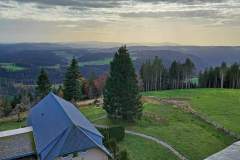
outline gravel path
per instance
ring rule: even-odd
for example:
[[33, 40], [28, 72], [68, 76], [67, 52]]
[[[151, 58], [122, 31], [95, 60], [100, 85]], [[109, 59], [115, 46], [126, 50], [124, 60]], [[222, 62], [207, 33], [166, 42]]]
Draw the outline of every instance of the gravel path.
[[91, 120], [91, 122], [93, 122], [103, 119], [107, 117], [107, 115], [104, 115], [95, 119]]
[[[127, 130], [125, 130], [125, 133], [131, 135], [138, 136], [145, 139], [153, 141], [161, 145], [169, 150], [181, 160], [186, 160], [188, 159], [181, 154], [175, 149], [171, 146], [165, 142], [154, 137], [141, 133], [133, 131]], [[109, 126], [103, 125], [95, 125], [97, 127], [102, 128], [106, 128]]]

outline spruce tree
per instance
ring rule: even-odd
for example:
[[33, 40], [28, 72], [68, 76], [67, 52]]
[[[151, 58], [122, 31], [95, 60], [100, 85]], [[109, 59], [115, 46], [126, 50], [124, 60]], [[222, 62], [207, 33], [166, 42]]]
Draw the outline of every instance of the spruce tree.
[[38, 98], [42, 98], [48, 94], [51, 90], [51, 84], [49, 80], [47, 72], [43, 69], [41, 69], [40, 73], [37, 80], [36, 95]]
[[104, 97], [104, 108], [108, 114], [109, 117], [114, 119], [118, 119], [118, 118], [129, 121], [134, 121], [142, 116], [142, 105], [140, 101], [140, 97], [139, 90], [137, 83], [137, 78], [136, 76], [134, 67], [127, 49], [126, 46], [122, 46], [124, 47], [119, 48], [118, 52], [115, 54], [113, 60], [110, 65], [110, 73], [106, 82], [106, 83], [103, 95]]
[[64, 83], [64, 87], [63, 91], [64, 97], [66, 100], [73, 101], [71, 100], [76, 101], [82, 99], [83, 95], [82, 94], [82, 77], [79, 70], [79, 66], [77, 60], [74, 58], [73, 58], [70, 65], [67, 70], [66, 74], [65, 75]]

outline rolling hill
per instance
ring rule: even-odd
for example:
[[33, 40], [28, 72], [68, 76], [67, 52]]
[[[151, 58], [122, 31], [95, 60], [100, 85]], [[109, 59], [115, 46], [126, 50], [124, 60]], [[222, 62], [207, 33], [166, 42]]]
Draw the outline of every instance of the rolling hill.
[[[35, 80], [40, 68], [44, 68], [48, 70], [51, 80], [55, 83], [59, 83], [63, 80], [63, 75], [70, 59], [74, 56], [79, 60], [82, 74], [87, 77], [92, 70], [98, 75], [103, 74], [108, 72], [109, 63], [120, 44], [116, 43], [107, 44], [97, 43], [91, 44], [86, 43], [74, 44], [48, 43], [30, 43], [8, 44], [0, 44], [0, 78], [16, 79], [21, 82], [29, 84], [34, 83]], [[223, 61], [225, 61], [229, 64], [240, 61], [240, 47], [218, 47], [180, 46], [130, 46], [128, 48], [130, 52], [137, 70], [139, 69], [142, 63], [149, 59], [151, 59], [157, 56], [161, 58], [166, 66], [169, 66], [172, 60], [183, 61], [187, 58], [192, 59], [196, 66], [196, 72], [207, 67], [218, 65]], [[11, 64], [10, 66], [5, 64]]]

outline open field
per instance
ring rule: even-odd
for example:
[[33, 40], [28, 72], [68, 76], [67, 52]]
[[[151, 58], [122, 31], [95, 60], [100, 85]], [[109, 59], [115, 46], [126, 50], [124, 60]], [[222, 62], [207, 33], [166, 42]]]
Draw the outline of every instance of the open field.
[[127, 149], [128, 152], [131, 160], [177, 160], [177, 157], [176, 157], [168, 150], [159, 145], [154, 142], [138, 137], [134, 136], [126, 135], [124, 141], [120, 142], [120, 146], [123, 150], [123, 148]]
[[239, 126], [240, 118], [240, 90], [238, 89], [189, 89], [187, 90], [173, 90], [158, 92], [149, 92], [143, 93], [143, 95], [150, 96], [155, 96], [161, 98], [166, 98], [170, 99], [177, 98], [186, 98], [186, 99], [190, 104], [193, 109], [211, 119], [211, 120], [216, 122], [228, 129], [235, 132], [240, 133], [240, 124]]
[[[79, 66], [81, 67], [86, 66], [90, 66], [95, 65], [93, 66], [105, 65], [109, 65], [112, 60], [112, 58], [105, 58], [103, 59], [91, 61], [88, 61], [80, 62]], [[132, 60], [136, 61], [135, 60], [138, 58], [133, 56], [132, 59]]]
[[112, 60], [112, 58], [106, 58], [104, 59], [92, 61], [81, 62], [80, 65], [80, 67], [88, 65], [106, 65], [110, 64], [110, 63]]
[[1, 68], [9, 72], [17, 72], [25, 70], [26, 68], [19, 66], [13, 63], [0, 63], [0, 68]]
[[177, 150], [188, 158], [196, 160], [200, 160], [224, 148], [234, 142], [233, 138], [225, 135], [218, 131], [208, 124], [198, 119], [189, 113], [187, 113], [179, 109], [174, 106], [168, 105], [144, 104], [144, 115], [142, 119], [135, 124], [123, 123], [106, 119], [101, 120], [96, 123], [101, 124], [117, 124], [124, 125], [127, 129], [137, 131], [163, 140], [172, 146]]
[[[177, 156], [176, 158], [171, 152], [160, 145], [154, 142], [141, 138], [134, 136], [127, 135], [124, 139], [124, 141], [120, 142], [120, 145], [121, 149], [125, 149], [129, 152], [131, 159], [132, 160], [154, 160], [158, 159], [163, 160], [177, 160]], [[102, 108], [96, 107], [93, 105], [89, 106], [88, 106], [80, 108], [80, 111], [90, 120], [94, 120], [105, 115], [106, 114], [104, 110]], [[25, 120], [21, 122], [17, 122], [15, 117], [13, 117], [11, 121], [10, 118], [5, 121], [0, 122], [0, 131], [19, 128], [24, 127], [26, 124]]]
[[[169, 104], [153, 103], [147, 102], [149, 103], [144, 103], [144, 115], [141, 120], [134, 124], [116, 121], [112, 121], [104, 117], [106, 114], [104, 110], [93, 105], [80, 108], [80, 110], [88, 119], [92, 121], [100, 117], [104, 118], [100, 120], [94, 121], [94, 123], [107, 125], [118, 124], [125, 126], [129, 130], [131, 130], [155, 137], [168, 143], [183, 155], [192, 160], [200, 160], [226, 147], [236, 141], [233, 137], [226, 135], [190, 113], [186, 112], [174, 105]], [[188, 90], [179, 90], [142, 93], [146, 96], [154, 96], [163, 99], [179, 99], [188, 102], [194, 109], [202, 114], [204, 114], [215, 121], [235, 131], [239, 131], [239, 126], [237, 125], [240, 119], [239, 117], [240, 105], [239, 99], [240, 95], [240, 90], [204, 89], [190, 89]], [[127, 135], [123, 142], [120, 143], [122, 148], [126, 148], [129, 152], [132, 160], [146, 160], [144, 159], [154, 160], [158, 159], [163, 160], [172, 160], [176, 159], [171, 152], [167, 150], [160, 145], [148, 140], [143, 139], [139, 137]], [[8, 122], [1, 122], [0, 126], [0, 130], [4, 130], [17, 128], [24, 126], [24, 122], [6, 121]]]

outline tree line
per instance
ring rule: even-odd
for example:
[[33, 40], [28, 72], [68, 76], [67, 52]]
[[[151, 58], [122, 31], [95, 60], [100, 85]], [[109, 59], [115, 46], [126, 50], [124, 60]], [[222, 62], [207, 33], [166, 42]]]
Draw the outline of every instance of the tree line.
[[[110, 64], [110, 72], [106, 79], [106, 84], [103, 89], [103, 98], [104, 104], [103, 109], [106, 110], [108, 117], [112, 119], [118, 119], [130, 122], [134, 122], [141, 118], [143, 109], [141, 101], [141, 97], [136, 72], [126, 46], [122, 46], [124, 47], [120, 47], [114, 56], [113, 60]], [[59, 86], [55, 92], [62, 97], [67, 100], [72, 101], [77, 101], [84, 98], [83, 90], [84, 92], [84, 78], [81, 76], [77, 60], [73, 58], [67, 70], [63, 84], [63, 86]], [[51, 91], [54, 89], [49, 79], [46, 71], [42, 69], [38, 77], [37, 81], [37, 85], [35, 91], [35, 99], [41, 99]], [[118, 150], [117, 144], [113, 141], [109, 140], [107, 145], [113, 153], [113, 160], [127, 160], [129, 159], [127, 151], [122, 151]], [[88, 92], [93, 95], [98, 90], [93, 87], [94, 81], [94, 75], [92, 75], [88, 82], [89, 87]], [[17, 97], [16, 104], [21, 103], [22, 99]], [[3, 106], [9, 106], [4, 100]], [[25, 110], [19, 110], [18, 115]], [[7, 114], [10, 114], [9, 110], [6, 110]], [[1, 107], [1, 100], [0, 105]]]
[[[120, 47], [114, 56], [112, 61], [110, 64], [110, 72], [106, 79], [106, 85], [102, 89], [101, 93], [103, 94], [104, 106], [109, 118], [116, 119], [120, 119], [128, 121], [134, 121], [141, 117], [142, 111], [142, 105], [140, 99], [139, 89], [137, 77], [134, 67], [126, 46], [122, 46], [124, 47]], [[62, 88], [57, 90], [57, 94], [61, 96], [65, 99], [69, 101], [78, 101], [84, 99], [84, 92], [86, 86], [83, 85], [87, 83], [87, 91], [89, 98], [93, 98], [99, 96], [97, 85], [94, 81], [96, 79], [94, 74], [92, 73], [88, 81], [86, 82], [82, 76], [79, 70], [80, 70], [77, 59], [73, 58], [66, 72]], [[39, 76], [37, 81], [36, 94], [37, 97], [42, 98], [52, 90], [52, 87], [49, 80], [46, 71], [42, 70]]]
[[236, 63], [233, 64], [229, 66], [224, 62], [219, 66], [215, 67], [211, 67], [202, 72], [199, 73], [199, 87], [208, 88], [234, 88], [232, 89], [240, 88], [240, 64]]
[[186, 59], [184, 63], [182, 63], [175, 61], [172, 62], [170, 67], [168, 68], [164, 65], [161, 59], [157, 57], [156, 57], [151, 61], [149, 60], [142, 64], [140, 71], [140, 77], [142, 81], [142, 87], [143, 91], [153, 91], [167, 89], [172, 89], [189, 88], [196, 87], [196, 85], [191, 81], [193, 77], [195, 69], [195, 64], [188, 58]]
[[51, 91], [69, 101], [77, 101], [85, 99], [90, 99], [99, 97], [102, 94], [105, 81], [106, 78], [103, 76], [97, 77], [94, 72], [91, 73], [89, 78], [85, 79], [81, 74], [79, 65], [77, 59], [73, 58], [65, 74], [63, 84], [57, 85], [59, 86], [53, 86], [49, 80], [47, 72], [43, 69], [41, 71], [38, 77], [37, 82], [37, 86], [35, 89], [35, 96], [39, 99], [43, 98], [43, 97]]

